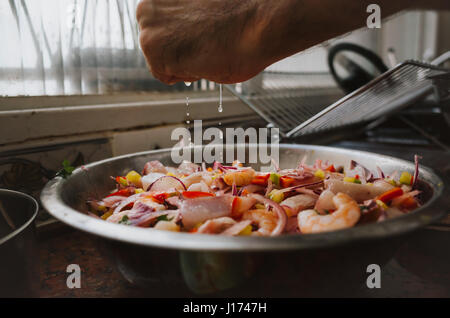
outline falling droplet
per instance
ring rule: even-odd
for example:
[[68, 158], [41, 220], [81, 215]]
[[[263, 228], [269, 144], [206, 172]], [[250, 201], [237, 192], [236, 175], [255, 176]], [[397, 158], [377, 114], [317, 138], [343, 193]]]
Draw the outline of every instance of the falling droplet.
[[[189, 109], [189, 97], [186, 97], [186, 117], [188, 117], [190, 116]], [[190, 124], [190, 122], [189, 118], [186, 121], [187, 124]], [[190, 82], [189, 83], [190, 85]]]
[[219, 113], [223, 112], [222, 101], [222, 84], [219, 84], [219, 105], [218, 109]]

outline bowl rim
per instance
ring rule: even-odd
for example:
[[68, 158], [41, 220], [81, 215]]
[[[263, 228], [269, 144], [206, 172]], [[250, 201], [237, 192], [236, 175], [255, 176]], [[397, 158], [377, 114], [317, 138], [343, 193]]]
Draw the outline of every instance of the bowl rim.
[[18, 228], [6, 235], [7, 236], [0, 237], [0, 246], [5, 243], [6, 243], [13, 238], [18, 235], [32, 224], [37, 216], [39, 209], [39, 205], [36, 199], [29, 195], [28, 194], [13, 190], [5, 189], [0, 189], [0, 193], [12, 194], [19, 197], [25, 198], [29, 201], [34, 205], [34, 210], [32, 214], [25, 223], [24, 223]]
[[[440, 187], [434, 189], [433, 197], [421, 207], [403, 216], [378, 223], [369, 224], [336, 231], [304, 235], [282, 235], [275, 237], [232, 237], [206, 234], [198, 235], [127, 226], [108, 222], [98, 219], [76, 210], [65, 204], [61, 196], [61, 192], [65, 183], [70, 181], [70, 177], [66, 179], [56, 177], [48, 182], [41, 193], [41, 201], [45, 209], [56, 218], [66, 224], [82, 231], [112, 240], [130, 244], [169, 249], [200, 251], [258, 252], [271, 251], [286, 251], [329, 247], [354, 242], [387, 238], [405, 234], [436, 221], [446, 214], [445, 210], [450, 206], [448, 185], [428, 167], [421, 165], [420, 172], [425, 172], [433, 178]], [[279, 144], [280, 148], [312, 150], [322, 149], [348, 155], [356, 153], [400, 163], [410, 167], [415, 165], [411, 162], [390, 156], [357, 150], [324, 146], [296, 144]], [[118, 156], [91, 163], [83, 166], [88, 169], [112, 161], [124, 159], [131, 157], [165, 153], [172, 151], [171, 147]], [[73, 174], [79, 174], [84, 170], [80, 167], [74, 170]], [[257, 144], [245, 144], [246, 147], [261, 146]], [[239, 147], [239, 144], [233, 146]]]

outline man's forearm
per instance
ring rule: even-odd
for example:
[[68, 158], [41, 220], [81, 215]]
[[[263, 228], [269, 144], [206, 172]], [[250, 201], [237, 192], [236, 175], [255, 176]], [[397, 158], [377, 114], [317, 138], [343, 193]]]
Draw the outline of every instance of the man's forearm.
[[258, 4], [259, 12], [256, 27], [260, 35], [260, 45], [262, 53], [267, 57], [267, 64], [271, 63], [327, 40], [364, 26], [369, 15], [366, 11], [368, 5], [374, 3], [379, 5], [381, 9], [381, 17], [384, 18], [406, 9], [450, 9], [450, 1], [446, 0], [375, 0], [281, 0], [277, 1], [255, 0]]

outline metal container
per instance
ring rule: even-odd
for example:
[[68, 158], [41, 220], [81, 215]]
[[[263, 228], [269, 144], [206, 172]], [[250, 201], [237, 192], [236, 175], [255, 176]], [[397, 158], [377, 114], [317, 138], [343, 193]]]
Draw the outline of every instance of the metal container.
[[36, 296], [40, 281], [39, 272], [39, 259], [35, 235], [34, 220], [38, 212], [38, 204], [35, 199], [28, 195], [18, 192], [4, 189], [0, 189], [0, 293], [0, 297], [25, 297]]
[[[427, 202], [422, 207], [401, 217], [374, 224], [363, 225], [348, 229], [326, 233], [305, 235], [284, 235], [277, 237], [227, 237], [216, 235], [196, 235], [133, 227], [106, 222], [86, 215], [86, 200], [93, 197], [98, 198], [105, 196], [115, 186], [109, 176], [122, 175], [132, 169], [140, 171], [148, 160], [158, 160], [167, 165], [171, 165], [170, 148], [127, 155], [96, 162], [75, 170], [68, 179], [55, 178], [48, 183], [42, 192], [41, 199], [44, 206], [51, 214], [63, 222], [80, 230], [102, 237], [109, 254], [115, 260], [120, 271], [131, 282], [146, 286], [157, 295], [174, 296], [189, 295], [192, 291], [196, 294], [270, 296], [323, 296], [331, 293], [332, 285], [336, 288], [358, 286], [367, 276], [366, 269], [369, 264], [384, 264], [390, 259], [406, 235], [442, 217], [450, 205], [449, 191], [443, 180], [429, 168], [421, 167], [420, 178], [428, 184], [423, 193]], [[295, 167], [303, 156], [307, 155], [307, 162], [312, 163], [316, 159], [326, 159], [335, 164], [347, 166], [352, 158], [373, 171], [379, 165], [387, 174], [396, 170], [414, 172], [414, 163], [403, 160], [366, 152], [319, 146], [282, 144], [279, 148], [280, 168]], [[229, 146], [235, 151], [243, 150], [247, 152], [259, 150], [258, 145], [225, 146], [224, 155]]]

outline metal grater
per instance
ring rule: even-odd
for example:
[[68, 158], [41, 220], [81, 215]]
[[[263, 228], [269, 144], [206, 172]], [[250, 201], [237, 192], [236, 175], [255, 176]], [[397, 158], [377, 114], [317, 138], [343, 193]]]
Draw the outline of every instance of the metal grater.
[[[264, 88], [266, 84], [254, 85], [250, 87], [250, 93], [243, 94], [236, 86], [227, 85], [228, 89], [259, 114], [269, 123], [279, 128], [284, 137], [294, 137], [326, 131], [366, 122], [388, 115], [409, 105], [433, 91], [433, 83], [429, 77], [444, 72], [448, 72], [448, 70], [431, 65], [415, 61], [406, 61], [384, 73], [362, 87], [347, 95], [327, 107], [309, 107], [307, 100], [307, 94], [303, 93], [297, 103], [293, 103], [291, 96], [296, 92], [279, 87], [275, 90], [269, 85], [272, 90]], [[289, 79], [290, 74], [283, 74], [284, 78]], [[307, 90], [310, 94], [314, 93], [311, 88]], [[287, 102], [283, 103], [284, 97], [288, 97]]]

